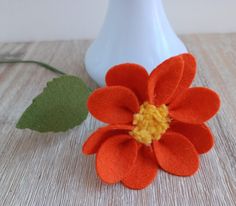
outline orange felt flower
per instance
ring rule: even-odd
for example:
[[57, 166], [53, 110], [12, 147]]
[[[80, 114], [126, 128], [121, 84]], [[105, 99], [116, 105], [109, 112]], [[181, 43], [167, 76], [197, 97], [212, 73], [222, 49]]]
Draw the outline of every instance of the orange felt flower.
[[204, 123], [216, 114], [220, 106], [220, 100], [218, 95], [213, 91], [209, 89], [200, 87], [189, 88], [194, 78], [196, 71], [196, 63], [194, 57], [190, 54], [184, 54], [170, 58], [161, 64], [149, 75], [142, 66], [134, 64], [124, 64], [118, 65], [110, 69], [106, 76], [106, 87], [95, 90], [88, 99], [88, 109], [93, 116], [110, 125], [97, 129], [87, 140], [83, 146], [83, 154], [96, 154], [96, 169], [99, 176], [104, 182], [111, 184], [121, 182], [127, 187], [133, 189], [142, 189], [149, 185], [155, 177], [159, 168], [169, 173], [180, 176], [189, 176], [194, 174], [198, 170], [199, 164], [199, 154], [206, 153], [212, 148], [214, 141], [210, 130]]

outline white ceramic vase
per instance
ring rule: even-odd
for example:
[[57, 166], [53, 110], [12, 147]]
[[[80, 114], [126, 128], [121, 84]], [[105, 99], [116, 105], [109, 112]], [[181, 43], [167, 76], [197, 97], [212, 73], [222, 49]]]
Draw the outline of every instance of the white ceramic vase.
[[86, 54], [85, 61], [86, 70], [93, 79], [102, 87], [105, 83], [105, 73], [113, 66], [122, 63], [136, 63], [142, 65], [150, 72], [160, 63], [164, 60], [170, 57], [187, 51], [184, 45], [176, 35], [172, 29], [165, 14], [161, 0], [110, 0], [106, 18], [103, 26], [98, 37], [89, 48]]

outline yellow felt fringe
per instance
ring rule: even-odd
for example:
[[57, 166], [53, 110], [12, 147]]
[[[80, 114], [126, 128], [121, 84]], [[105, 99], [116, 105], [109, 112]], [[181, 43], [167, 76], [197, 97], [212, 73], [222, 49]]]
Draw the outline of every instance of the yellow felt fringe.
[[137, 141], [146, 145], [150, 145], [153, 140], [158, 140], [160, 139], [162, 134], [169, 128], [170, 120], [169, 116], [168, 115], [168, 109], [166, 105], [162, 105], [158, 107], [152, 105], [147, 102], [146, 102], [142, 105], [141, 105], [139, 113], [138, 113], [134, 115], [133, 124], [135, 127], [130, 133]]

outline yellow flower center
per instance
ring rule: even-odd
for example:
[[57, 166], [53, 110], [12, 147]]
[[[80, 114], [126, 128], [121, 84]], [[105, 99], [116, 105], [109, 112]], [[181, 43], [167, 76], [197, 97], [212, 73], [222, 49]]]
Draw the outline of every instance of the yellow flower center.
[[162, 105], [158, 107], [152, 105], [147, 102], [146, 102], [142, 105], [141, 105], [139, 113], [138, 113], [134, 115], [133, 124], [135, 127], [130, 133], [137, 141], [146, 145], [147, 145], [151, 144], [153, 140], [159, 140], [161, 137], [169, 127], [170, 122], [171, 120], [168, 115], [168, 109], [166, 105]]

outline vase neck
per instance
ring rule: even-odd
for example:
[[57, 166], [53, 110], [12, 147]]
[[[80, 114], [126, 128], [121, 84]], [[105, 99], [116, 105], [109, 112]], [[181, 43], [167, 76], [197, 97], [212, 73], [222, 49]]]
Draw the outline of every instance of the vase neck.
[[163, 1], [161, 0], [109, 0], [110, 5], [111, 4], [115, 3], [116, 4], [122, 4], [126, 6], [127, 8], [130, 5], [134, 6], [134, 5], [138, 4], [147, 5], [151, 5], [149, 4], [153, 5], [153, 4], [157, 5]]
[[124, 24], [127, 24], [135, 22], [135, 21], [140, 23], [141, 25], [143, 22], [154, 21], [158, 21], [159, 17], [166, 18], [165, 14], [161, 0], [110, 0], [107, 13], [107, 20], [112, 19], [112, 23], [114, 24], [118, 24], [121, 22], [127, 22]]
[[163, 6], [162, 4], [162, 0], [110, 0], [109, 3], [109, 9], [114, 9], [125, 12], [126, 11], [130, 12], [131, 13], [137, 11], [151, 11], [154, 9], [159, 9], [161, 6], [161, 10]]

